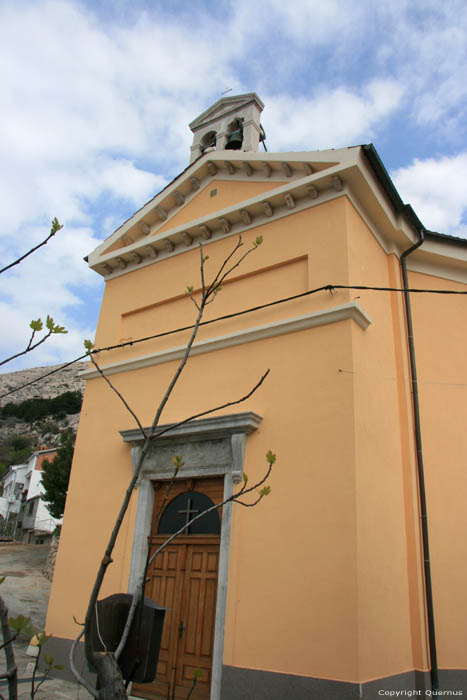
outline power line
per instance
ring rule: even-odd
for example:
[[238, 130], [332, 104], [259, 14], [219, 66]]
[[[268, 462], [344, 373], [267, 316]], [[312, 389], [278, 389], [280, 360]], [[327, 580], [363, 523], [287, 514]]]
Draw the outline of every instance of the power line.
[[[359, 285], [340, 285], [328, 284], [311, 290], [263, 304], [201, 322], [200, 326], [208, 325], [233, 318], [267, 308], [315, 294], [322, 291], [332, 292], [339, 289], [371, 291], [396, 292], [401, 293], [407, 292], [414, 293], [452, 295], [467, 295], [467, 291], [412, 288], [383, 287]], [[130, 346], [193, 329], [195, 324], [192, 324], [167, 331], [113, 345], [92, 350], [93, 354], [109, 351]], [[0, 395], [0, 400], [22, 389], [41, 381], [86, 358], [89, 354], [86, 353], [33, 380]]]

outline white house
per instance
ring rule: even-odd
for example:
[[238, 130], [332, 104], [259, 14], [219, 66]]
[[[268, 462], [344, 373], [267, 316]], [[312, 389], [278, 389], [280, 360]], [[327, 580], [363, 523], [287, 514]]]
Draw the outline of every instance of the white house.
[[55, 448], [47, 449], [41, 445], [39, 450], [32, 453], [25, 464], [11, 466], [3, 479], [2, 486], [3, 490], [0, 499], [0, 515], [4, 520], [4, 534], [27, 543], [40, 544], [50, 537], [57, 526], [61, 521], [52, 517], [42, 499], [44, 491], [42, 484], [42, 465], [44, 461], [53, 459], [57, 453]]
[[0, 498], [0, 516], [2, 524], [2, 534], [11, 537], [15, 537], [18, 523], [18, 516], [22, 503], [26, 474], [29, 468], [29, 464], [12, 465], [5, 475], [2, 482], [2, 495]]

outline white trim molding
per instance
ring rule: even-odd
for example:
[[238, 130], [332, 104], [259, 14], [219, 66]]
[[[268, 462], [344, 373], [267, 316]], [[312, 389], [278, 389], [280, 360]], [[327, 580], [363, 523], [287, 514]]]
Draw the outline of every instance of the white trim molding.
[[[199, 341], [192, 346], [190, 357], [231, 347], [308, 329], [319, 326], [351, 319], [363, 330], [366, 330], [371, 323], [371, 319], [355, 301], [345, 304], [291, 318], [286, 319]], [[107, 375], [136, 370], [151, 366], [181, 359], [186, 349], [184, 345], [101, 366], [102, 371]], [[93, 367], [80, 372], [80, 377], [87, 379], [99, 377], [99, 372]]]

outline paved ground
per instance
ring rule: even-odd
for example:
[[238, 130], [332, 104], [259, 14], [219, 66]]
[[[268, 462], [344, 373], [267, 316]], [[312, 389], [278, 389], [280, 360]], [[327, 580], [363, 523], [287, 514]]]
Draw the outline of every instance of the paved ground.
[[[0, 593], [7, 606], [12, 617], [21, 614], [31, 617], [32, 624], [43, 630], [50, 590], [50, 584], [42, 574], [46, 562], [48, 547], [44, 545], [6, 544], [0, 542], [0, 577], [5, 575], [6, 579], [0, 587]], [[86, 690], [77, 684], [54, 678], [47, 679], [36, 694], [36, 700], [86, 700], [92, 697]], [[26, 655], [29, 640], [23, 639], [14, 643], [15, 656], [19, 671], [19, 681], [31, 678], [33, 657]], [[30, 681], [18, 683], [19, 700], [25, 700], [31, 697]], [[5, 670], [4, 653], [0, 651], [0, 675]], [[0, 695], [8, 696], [7, 688], [0, 680]]]

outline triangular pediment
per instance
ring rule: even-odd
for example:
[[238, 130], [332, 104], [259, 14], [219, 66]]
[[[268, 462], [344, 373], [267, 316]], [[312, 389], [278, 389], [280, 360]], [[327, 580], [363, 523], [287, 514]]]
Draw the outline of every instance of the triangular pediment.
[[[238, 227], [250, 226], [250, 214], [244, 210], [246, 202], [258, 199], [258, 210], [255, 214], [256, 221], [264, 209], [266, 220], [279, 214], [284, 201], [289, 208], [293, 202], [291, 198], [284, 199], [284, 193], [299, 186], [310, 187], [312, 200], [318, 190], [312, 181], [325, 178], [327, 187], [332, 186], [332, 174], [350, 160], [354, 161], [357, 149], [345, 149], [341, 151], [331, 151], [292, 153], [250, 153], [239, 151], [214, 151], [206, 154], [190, 166], [162, 191], [139, 210], [89, 255], [89, 265], [104, 276], [123, 273], [157, 258], [173, 254], [190, 247], [197, 238], [209, 240], [219, 234], [223, 236]], [[218, 188], [228, 192], [232, 200], [220, 202], [216, 196]], [[276, 204], [269, 205], [268, 201], [276, 191], [280, 193]]]
[[213, 121], [216, 121], [233, 112], [239, 111], [252, 103], [256, 103], [261, 112], [265, 106], [256, 93], [246, 93], [248, 94], [238, 95], [230, 97], [224, 97], [219, 100], [189, 124], [190, 129], [193, 131], [207, 125]]

